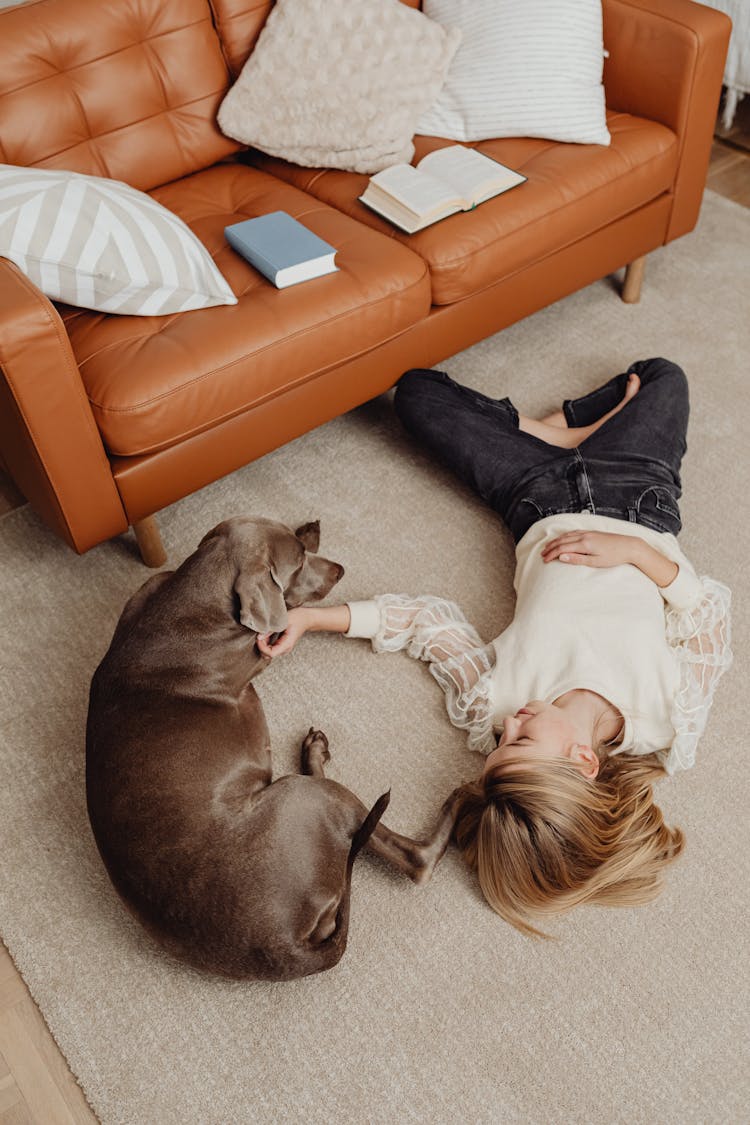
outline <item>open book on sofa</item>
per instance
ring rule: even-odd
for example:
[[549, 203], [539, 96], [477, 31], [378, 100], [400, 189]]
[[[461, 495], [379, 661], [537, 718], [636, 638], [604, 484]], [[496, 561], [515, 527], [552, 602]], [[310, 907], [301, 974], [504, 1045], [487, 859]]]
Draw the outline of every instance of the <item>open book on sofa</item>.
[[470, 210], [479, 204], [525, 181], [526, 177], [474, 149], [458, 144], [435, 150], [423, 158], [416, 167], [408, 164], [396, 164], [372, 176], [366, 189], [360, 197], [360, 201], [408, 233], [414, 233], [454, 213]]

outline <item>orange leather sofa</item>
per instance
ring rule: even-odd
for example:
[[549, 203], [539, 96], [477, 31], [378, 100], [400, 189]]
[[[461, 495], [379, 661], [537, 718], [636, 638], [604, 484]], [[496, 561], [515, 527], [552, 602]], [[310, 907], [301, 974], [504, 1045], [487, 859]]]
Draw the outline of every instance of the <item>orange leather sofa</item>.
[[[611, 148], [521, 138], [486, 141], [476, 146], [529, 177], [523, 188], [411, 236], [400, 233], [357, 202], [367, 177], [337, 171], [304, 169], [245, 150], [222, 135], [215, 124], [216, 109], [252, 49], [272, 4], [255, 0], [40, 0], [0, 12], [0, 162], [105, 175], [145, 190], [184, 219], [208, 248], [238, 297], [239, 304], [156, 318], [109, 315], [53, 304], [5, 258], [0, 262], [0, 459], [35, 511], [79, 553], [134, 526], [145, 562], [158, 566], [163, 560], [154, 512], [319, 424], [387, 390], [409, 366], [429, 366], [583, 286], [627, 265], [625, 299], [637, 299], [644, 255], [695, 227], [702, 197], [730, 27], [722, 13], [687, 0], [604, 0], [605, 78]], [[227, 246], [222, 231], [228, 223], [276, 209], [286, 210], [338, 248], [339, 273], [279, 292]], [[417, 158], [444, 142], [434, 138], [416, 138]]]

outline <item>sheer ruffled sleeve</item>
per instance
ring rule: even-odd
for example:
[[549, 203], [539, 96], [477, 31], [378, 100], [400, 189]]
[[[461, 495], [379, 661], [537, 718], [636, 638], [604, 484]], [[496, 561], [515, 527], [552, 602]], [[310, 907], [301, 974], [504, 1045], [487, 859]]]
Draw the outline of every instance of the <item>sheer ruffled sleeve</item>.
[[675, 738], [665, 760], [665, 768], [671, 773], [694, 766], [697, 744], [705, 728], [717, 683], [732, 662], [730, 609], [731, 592], [725, 585], [703, 576], [700, 581], [703, 596], [689, 609], [666, 606], [666, 637], [679, 666], [679, 682], [671, 717]]
[[372, 604], [377, 608], [378, 622], [377, 630], [371, 638], [373, 650], [379, 653], [405, 650], [410, 657], [428, 662], [430, 673], [445, 693], [447, 711], [452, 725], [467, 731], [469, 749], [489, 754], [496, 746], [489, 700], [489, 682], [495, 662], [495, 650], [491, 644], [485, 644], [455, 603], [430, 596], [413, 597], [388, 594], [377, 596]]

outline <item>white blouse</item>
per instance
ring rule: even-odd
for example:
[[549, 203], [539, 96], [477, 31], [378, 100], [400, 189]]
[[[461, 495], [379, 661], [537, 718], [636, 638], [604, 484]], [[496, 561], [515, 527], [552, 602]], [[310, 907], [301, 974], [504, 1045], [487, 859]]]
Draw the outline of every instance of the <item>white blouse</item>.
[[542, 562], [541, 549], [552, 538], [583, 523], [579, 513], [549, 517], [534, 524], [516, 547], [516, 613], [510, 626], [493, 643], [485, 644], [455, 604], [433, 596], [381, 595], [369, 602], [350, 602], [351, 624], [347, 636], [369, 637], [375, 652], [406, 650], [411, 657], [424, 660], [445, 694], [450, 722], [467, 731], [469, 747], [486, 754], [493, 750], [504, 719], [535, 697], [550, 702], [574, 687], [593, 689], [617, 706], [625, 720], [624, 736], [612, 753], [660, 753], [668, 773], [693, 766], [698, 740], [703, 732], [719, 678], [731, 664], [729, 588], [707, 577], [698, 578], [673, 537], [637, 525], [596, 516], [585, 516], [586, 528], [639, 535], [681, 567], [673, 583], [661, 590], [635, 567], [594, 568]]

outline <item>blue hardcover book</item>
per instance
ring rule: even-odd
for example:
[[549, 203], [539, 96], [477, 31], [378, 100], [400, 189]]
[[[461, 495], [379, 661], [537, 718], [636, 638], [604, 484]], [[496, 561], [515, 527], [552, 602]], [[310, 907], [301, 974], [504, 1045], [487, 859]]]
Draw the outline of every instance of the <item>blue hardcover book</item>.
[[279, 289], [338, 270], [334, 262], [336, 249], [320, 238], [299, 222], [283, 211], [277, 211], [225, 227], [225, 236], [232, 247], [243, 256]]

